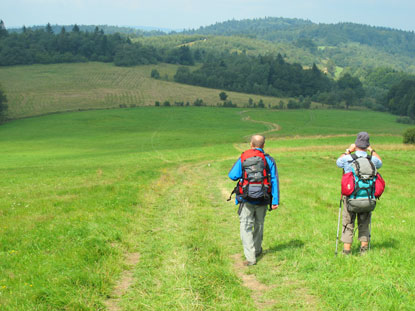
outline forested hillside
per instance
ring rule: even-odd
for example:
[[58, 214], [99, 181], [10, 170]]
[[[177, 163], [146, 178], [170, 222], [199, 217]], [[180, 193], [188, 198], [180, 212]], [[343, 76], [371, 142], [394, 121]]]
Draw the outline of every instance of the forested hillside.
[[102, 29], [95, 27], [92, 32], [81, 31], [76, 24], [69, 33], [64, 26], [57, 35], [49, 23], [45, 28], [35, 30], [23, 28], [21, 33], [10, 33], [5, 29], [0, 29], [0, 66], [21, 65], [42, 63], [40, 64], [63, 63], [92, 61], [109, 62], [114, 62], [115, 65], [122, 66], [130, 66], [148, 64], [154, 64], [160, 61], [189, 65], [193, 64], [193, 59], [190, 54], [189, 48], [185, 46], [181, 47], [174, 47], [170, 49], [161, 49], [157, 50], [148, 44], [144, 45], [138, 42], [132, 43], [129, 37], [117, 33], [106, 35]]
[[[191, 66], [197, 64], [195, 68], [183, 67], [176, 72], [175, 81], [182, 83], [260, 95], [306, 98], [307, 102], [314, 101], [337, 107], [359, 105], [378, 110], [387, 110], [413, 118], [413, 106], [405, 99], [402, 108], [396, 110], [391, 102], [396, 96], [388, 92], [394, 87], [400, 89], [399, 83], [415, 74], [415, 33], [350, 23], [328, 24], [316, 24], [308, 20], [277, 18], [264, 18], [251, 20], [229, 21], [180, 33], [165, 34], [161, 31], [146, 32], [132, 28], [105, 26], [105, 30], [98, 27], [74, 25], [69, 31], [66, 26], [52, 26], [27, 28], [23, 27], [20, 32], [0, 29], [0, 66], [96, 61], [111, 62], [119, 66], [131, 66], [163, 62]], [[160, 79], [160, 75], [155, 71], [152, 77]]]
[[[296, 49], [306, 51], [313, 54], [315, 58], [314, 62], [323, 64], [330, 62], [329, 70], [332, 66], [349, 67], [360, 76], [364, 75], [358, 71], [383, 66], [389, 66], [395, 69], [411, 72], [415, 72], [415, 36], [414, 32], [403, 31], [394, 29], [350, 23], [326, 24], [317, 24], [306, 20], [268, 17], [263, 19], [232, 20], [193, 30], [184, 31], [184, 34], [191, 34], [223, 36], [236, 36], [264, 40], [274, 43], [285, 43], [293, 45]], [[306, 64], [306, 59], [299, 59], [300, 62]]]
[[310, 49], [314, 49], [320, 46], [338, 46], [346, 43], [355, 42], [380, 49], [389, 53], [405, 55], [412, 57], [415, 50], [415, 35], [413, 32], [403, 31], [382, 27], [375, 27], [366, 25], [350, 23], [326, 24], [316, 24], [309, 21], [297, 19], [276, 18], [268, 17], [270, 18], [244, 20], [238, 21], [234, 20], [203, 27], [196, 30], [186, 31], [186, 33], [190, 33], [220, 35], [236, 35], [264, 39], [270, 41], [277, 42], [286, 41], [290, 42], [297, 41], [298, 45]]

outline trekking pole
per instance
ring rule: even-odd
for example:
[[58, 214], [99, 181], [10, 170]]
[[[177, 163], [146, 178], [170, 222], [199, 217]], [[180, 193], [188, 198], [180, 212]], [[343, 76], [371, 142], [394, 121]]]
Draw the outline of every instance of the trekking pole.
[[336, 243], [335, 256], [337, 256], [338, 250], [339, 231], [340, 227], [341, 207], [342, 209], [342, 199], [341, 197], [339, 206], [338, 223], [337, 232]]
[[370, 252], [371, 237], [371, 224], [372, 216], [372, 212], [370, 212], [369, 218], [370, 216], [369, 231], [369, 243], [368, 248]]

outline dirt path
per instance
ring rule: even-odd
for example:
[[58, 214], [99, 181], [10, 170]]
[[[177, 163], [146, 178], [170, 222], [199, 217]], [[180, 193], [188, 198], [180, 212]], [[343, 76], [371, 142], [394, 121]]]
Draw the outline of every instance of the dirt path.
[[[275, 123], [271, 122], [256, 120], [252, 120], [250, 116], [245, 116], [247, 117], [242, 117], [243, 122], [244, 121], [258, 123], [266, 125], [268, 128], [268, 130], [263, 132], [257, 134], [265, 134], [281, 130], [281, 126]], [[241, 115], [247, 112], [246, 110], [239, 112], [240, 116]]]
[[[274, 132], [279, 131], [281, 130], [281, 126], [275, 123], [264, 121], [256, 120], [252, 120], [250, 116], [247, 116], [243, 117], [242, 115], [247, 112], [249, 112], [246, 110], [242, 110], [244, 111], [238, 112], [242, 117], [241, 116], [242, 121], [257, 123], [265, 125], [268, 127], [268, 130], [259, 133], [257, 134], [262, 134], [262, 135]], [[234, 143], [233, 145], [235, 149], [236, 149], [241, 152], [243, 152], [246, 148], [246, 143], [242, 144]], [[249, 139], [250, 138], [252, 134], [248, 135], [243, 138]]]
[[233, 263], [234, 270], [236, 274], [242, 281], [243, 286], [244, 286], [251, 290], [252, 294], [251, 296], [258, 310], [262, 310], [269, 307], [273, 306], [276, 302], [275, 300], [271, 299], [265, 299], [264, 296], [266, 292], [273, 288], [258, 281], [255, 275], [247, 273], [249, 268], [243, 265], [243, 260], [240, 254], [235, 254], [231, 256]]
[[106, 301], [105, 304], [109, 311], [116, 311], [120, 310], [119, 302], [122, 296], [126, 293], [133, 282], [133, 273], [134, 267], [139, 263], [140, 253], [127, 253], [125, 262], [128, 267], [129, 268], [123, 271], [120, 278], [117, 282], [110, 296]]

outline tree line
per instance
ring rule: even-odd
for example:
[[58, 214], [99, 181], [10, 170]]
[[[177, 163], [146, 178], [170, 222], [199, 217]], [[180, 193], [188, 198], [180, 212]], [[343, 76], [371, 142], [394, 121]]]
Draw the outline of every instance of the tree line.
[[232, 54], [227, 56], [217, 57], [212, 56], [198, 69], [192, 71], [189, 67], [179, 67], [174, 77], [176, 82], [240, 92], [281, 97], [310, 97], [316, 101], [321, 101], [330, 105], [338, 105], [343, 102], [347, 107], [357, 104], [364, 97], [365, 93], [362, 84], [359, 79], [348, 74], [335, 81], [320, 71], [315, 64], [310, 69], [305, 69], [299, 64], [291, 64], [286, 62], [280, 54], [276, 56], [249, 56], [242, 54]]
[[405, 117], [398, 119], [398, 122], [407, 123], [415, 123], [415, 77], [404, 79], [391, 87], [389, 91], [383, 99], [383, 104], [391, 113]]
[[36, 64], [64, 63], [89, 61], [112, 62], [116, 65], [121, 66], [130, 66], [146, 64], [155, 64], [161, 61], [169, 63], [174, 63], [186, 65], [190, 65], [194, 63], [193, 56], [187, 46], [182, 46], [178, 48], [164, 49], [157, 49], [151, 46], [141, 44], [137, 42], [133, 43], [129, 38], [118, 33], [106, 35], [103, 30], [96, 27], [93, 32], [82, 32], [78, 26], [74, 25], [71, 31], [67, 32], [63, 26], [60, 32], [56, 34], [49, 23], [44, 29], [27, 29], [24, 26], [21, 33], [14, 32], [10, 33], [4, 28], [0, 28], [0, 66]]

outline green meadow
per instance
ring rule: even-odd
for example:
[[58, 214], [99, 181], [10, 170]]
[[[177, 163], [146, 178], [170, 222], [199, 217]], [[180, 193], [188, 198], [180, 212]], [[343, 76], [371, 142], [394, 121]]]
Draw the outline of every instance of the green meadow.
[[[0, 310], [353, 310], [415, 310], [414, 247], [414, 194], [415, 147], [402, 144], [402, 132], [408, 127], [397, 123], [392, 115], [366, 111], [306, 110], [292, 111], [225, 109], [205, 107], [141, 107], [135, 108], [72, 112], [12, 121], [0, 126], [0, 272]], [[357, 241], [350, 257], [334, 256], [340, 193], [340, 171], [334, 162], [362, 129], [371, 133], [371, 142], [384, 161], [381, 172], [387, 183], [387, 188], [373, 215], [371, 251], [365, 256], [359, 257]], [[243, 268], [240, 263], [243, 259], [236, 205], [226, 200], [234, 185], [227, 177], [227, 173], [253, 133], [265, 133], [268, 139], [265, 149], [275, 157], [280, 174], [281, 204], [279, 209], [268, 214], [265, 221], [264, 255], [255, 267]], [[37, 91], [29, 84], [16, 89], [10, 104], [13, 115], [49, 113], [55, 104], [52, 97]], [[76, 92], [86, 101], [86, 108], [103, 108], [89, 90]], [[128, 79], [105, 92], [135, 92]], [[41, 67], [51, 75], [55, 69], [75, 70], [79, 65], [52, 65]], [[34, 104], [21, 106], [15, 97], [32, 92]], [[68, 84], [63, 79], [52, 79], [63, 87], [56, 94], [61, 97]], [[102, 67], [102, 78], [110, 65], [89, 64], [86, 70]], [[65, 110], [81, 106], [72, 98], [65, 102]], [[40, 69], [35, 66], [16, 69], [15, 76], [27, 71]], [[151, 71], [151, 67], [125, 69], [133, 78], [135, 69]], [[45, 106], [39, 107], [40, 98], [45, 98]], [[175, 88], [176, 84], [161, 81], [167, 86]], [[85, 73], [80, 79], [93, 79]], [[42, 90], [53, 90], [46, 84]], [[43, 84], [41, 79], [32, 85]]]

